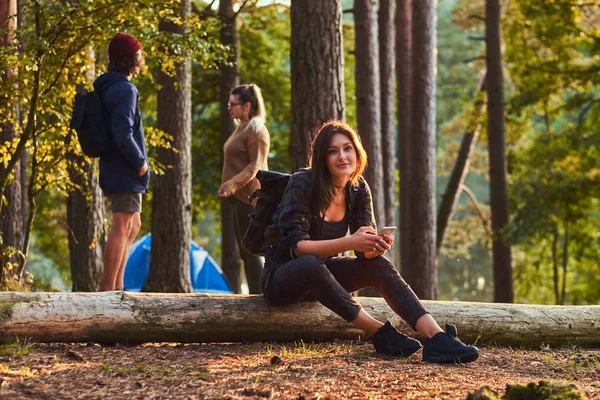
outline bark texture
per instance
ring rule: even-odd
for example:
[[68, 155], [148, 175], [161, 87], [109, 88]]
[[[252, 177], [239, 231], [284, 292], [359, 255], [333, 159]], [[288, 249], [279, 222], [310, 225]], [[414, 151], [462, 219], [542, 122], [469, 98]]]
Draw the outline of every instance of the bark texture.
[[446, 229], [462, 192], [461, 188], [469, 171], [470, 161], [470, 157], [478, 139], [481, 130], [482, 122], [482, 115], [484, 111], [485, 105], [484, 93], [485, 89], [485, 71], [480, 78], [480, 79], [468, 126], [466, 131], [463, 135], [456, 161], [447, 184], [446, 190], [442, 196], [441, 203], [438, 212], [437, 221], [436, 248], [438, 252], [441, 247]]
[[[220, 113], [221, 169], [224, 161], [222, 150], [225, 143], [235, 128], [227, 107], [231, 90], [239, 85], [239, 70], [240, 46], [235, 14], [233, 10], [233, 0], [224, 0], [219, 2], [219, 15], [223, 23], [220, 33], [222, 43], [229, 46], [233, 54], [233, 64], [229, 66], [221, 66], [220, 71]], [[241, 277], [242, 264], [237, 243], [234, 225], [232, 204], [226, 199], [221, 199], [221, 221], [222, 227], [221, 240], [222, 260], [221, 267], [231, 290], [237, 294], [241, 293], [242, 275]]]
[[[5, 206], [1, 208], [0, 217], [0, 250], [7, 245], [17, 250], [22, 250], [24, 225], [22, 212], [21, 183], [21, 168], [19, 162], [13, 169], [8, 169], [0, 162], [0, 180], [9, 179], [9, 183], [2, 194]], [[0, 97], [0, 108], [5, 110], [1, 116], [0, 129], [0, 142], [13, 141], [17, 136], [15, 127], [19, 120], [18, 105], [9, 97]], [[12, 46], [14, 41], [13, 32], [16, 27], [16, 21], [14, 17], [17, 13], [17, 0], [5, 0], [0, 3], [0, 46]], [[6, 262], [19, 262], [20, 258], [13, 250], [11, 255], [0, 252], [0, 286], [3, 280], [4, 266]], [[2, 81], [11, 82], [18, 72], [14, 69], [0, 71]], [[4, 259], [4, 255], [9, 257]]]
[[[152, 235], [151, 258], [149, 273], [143, 291], [177, 292], [192, 292], [190, 277], [191, 206], [191, 60], [188, 56], [184, 61], [177, 65], [175, 77], [171, 77], [160, 70], [158, 80], [161, 87], [157, 101], [157, 127], [173, 136], [172, 146], [176, 153], [170, 149], [159, 149], [158, 160], [171, 168], [166, 169], [164, 175], [154, 177], [154, 184], [152, 208]], [[184, 29], [162, 21], [159, 27], [162, 31], [184, 34]], [[184, 17], [189, 14], [191, 7], [191, 0], [181, 0], [180, 13]]]
[[375, 216], [378, 226], [384, 226], [386, 221], [385, 214], [384, 180], [382, 160], [381, 133], [381, 101], [379, 63], [378, 32], [377, 24], [376, 3], [371, 0], [354, 0], [356, 70], [355, 71], [358, 132], [368, 156], [368, 165], [364, 175], [371, 189]]
[[513, 302], [512, 266], [510, 245], [504, 240], [503, 230], [509, 225], [509, 212], [508, 199], [504, 128], [504, 104], [500, 22], [500, 5], [499, 0], [486, 0], [485, 10], [486, 26], [486, 48], [488, 112], [488, 140], [489, 162], [490, 197], [491, 214], [493, 237], [494, 302]]
[[412, 97], [410, 136], [407, 148], [410, 153], [411, 185], [408, 189], [410, 198], [409, 203], [411, 217], [408, 238], [411, 250], [407, 264], [402, 265], [403, 276], [418, 296], [423, 299], [434, 299], [436, 295], [437, 275], [436, 271], [435, 210], [436, 187], [435, 182], [435, 105], [436, 32], [435, 11], [436, 2], [432, 0], [420, 0], [412, 3], [412, 45], [414, 50], [412, 56]]
[[293, 171], [306, 166], [310, 147], [315, 132], [323, 122], [333, 119], [345, 120], [345, 104], [343, 42], [342, 41], [341, 0], [304, 0], [291, 2], [291, 22], [292, 26], [291, 43], [292, 109], [292, 132], [290, 148]]
[[400, 245], [396, 248], [400, 251], [400, 268], [402, 272], [409, 268], [411, 258], [410, 237], [411, 218], [410, 207], [411, 174], [412, 170], [408, 145], [411, 129], [410, 113], [412, 101], [412, 0], [397, 0], [396, 5], [395, 23], [396, 29], [395, 35], [396, 39], [396, 70], [398, 111], [397, 109], [398, 127], [398, 160], [400, 175], [400, 183], [399, 232]]
[[[355, 339], [365, 333], [316, 302], [304, 302], [289, 306], [273, 307], [262, 296], [185, 294], [159, 294], [120, 292], [80, 293], [37, 293], [3, 292], [0, 296], [0, 341], [14, 340], [14, 336], [27, 337], [34, 342], [133, 342], [188, 342], [271, 341]], [[600, 341], [600, 306], [557, 306], [456, 302], [424, 301], [425, 306], [442, 326], [446, 323], [456, 324], [462, 341], [514, 346], [527, 345], [538, 347], [542, 343], [556, 345], [571, 343], [598, 345]], [[357, 298], [367, 312], [378, 320], [389, 320], [407, 334], [415, 334], [387, 305], [382, 298]]]
[[[78, 291], [91, 292], [100, 290], [101, 286], [103, 269], [103, 250], [105, 242], [105, 228], [104, 223], [105, 211], [103, 194], [99, 186], [98, 171], [98, 161], [85, 158], [70, 152], [66, 155], [70, 165], [68, 170], [71, 181], [79, 188], [70, 192], [67, 198], [67, 220], [70, 264], [72, 285], [72, 291]], [[95, 75], [94, 60], [94, 51], [90, 48], [87, 55], [91, 65], [86, 73], [88, 80], [92, 81]], [[67, 138], [68, 142], [76, 139], [72, 131]], [[83, 84], [77, 90], [84, 91]]]
[[394, 87], [395, 83], [394, 72], [395, 48], [394, 25], [394, 0], [380, 0], [378, 16], [379, 42], [380, 89], [381, 103], [381, 137], [383, 184], [382, 190], [384, 197], [384, 220], [380, 221], [379, 225], [396, 226], [395, 192], [396, 188], [395, 178], [396, 164], [396, 149], [394, 115]]
[[82, 171], [76, 171], [70, 166], [69, 171], [71, 179], [81, 189], [70, 192], [67, 199], [67, 220], [69, 240], [69, 254], [71, 270], [72, 290], [88, 292], [98, 291], [101, 285], [103, 269], [103, 251], [105, 240], [104, 217], [104, 204], [103, 195], [99, 186], [98, 179], [97, 162], [89, 163], [74, 155], [69, 155], [70, 161], [83, 163]]

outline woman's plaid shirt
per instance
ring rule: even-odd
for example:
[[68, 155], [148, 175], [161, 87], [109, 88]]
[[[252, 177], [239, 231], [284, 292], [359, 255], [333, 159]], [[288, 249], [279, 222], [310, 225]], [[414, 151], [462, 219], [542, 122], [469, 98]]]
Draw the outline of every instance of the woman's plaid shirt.
[[[303, 240], [321, 240], [321, 237], [313, 237], [309, 235], [311, 224], [318, 223], [320, 216], [317, 210], [313, 210], [310, 202], [312, 186], [312, 172], [308, 169], [303, 169], [293, 174], [290, 179], [277, 210], [274, 214], [272, 220], [265, 233], [265, 238], [275, 238], [267, 245], [284, 244], [290, 246], [290, 253], [294, 256], [297, 243]], [[349, 221], [350, 234], [354, 234], [360, 227], [370, 226], [377, 230], [373, 209], [372, 199], [370, 189], [365, 179], [361, 175], [358, 186], [354, 186], [349, 183], [346, 188], [346, 203], [351, 204], [351, 196], [350, 191], [354, 191], [354, 210], [350, 210]]]

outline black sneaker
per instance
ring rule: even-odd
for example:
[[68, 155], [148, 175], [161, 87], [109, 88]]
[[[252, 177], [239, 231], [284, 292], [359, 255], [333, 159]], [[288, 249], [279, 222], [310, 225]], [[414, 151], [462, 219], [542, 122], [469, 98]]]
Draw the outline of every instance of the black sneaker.
[[373, 344], [377, 353], [393, 356], [407, 357], [419, 350], [422, 346], [420, 342], [401, 333], [387, 321], [375, 334], [372, 338]]
[[426, 342], [423, 349], [423, 361], [438, 363], [468, 363], [477, 360], [479, 356], [478, 349], [474, 346], [468, 346], [461, 342], [457, 337], [457, 331], [454, 325], [446, 324], [446, 332], [439, 332]]

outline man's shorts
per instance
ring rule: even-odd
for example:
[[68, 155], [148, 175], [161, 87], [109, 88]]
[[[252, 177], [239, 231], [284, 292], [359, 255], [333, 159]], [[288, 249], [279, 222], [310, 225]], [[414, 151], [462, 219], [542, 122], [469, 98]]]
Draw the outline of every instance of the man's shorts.
[[142, 209], [142, 193], [120, 193], [107, 196], [110, 203], [110, 208], [112, 213], [141, 213]]

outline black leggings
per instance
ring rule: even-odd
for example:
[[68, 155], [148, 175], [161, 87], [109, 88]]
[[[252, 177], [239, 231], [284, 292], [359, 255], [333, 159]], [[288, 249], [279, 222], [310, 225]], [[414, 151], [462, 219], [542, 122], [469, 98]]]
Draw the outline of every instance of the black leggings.
[[361, 308], [349, 293], [366, 287], [375, 287], [394, 312], [407, 322], [414, 330], [417, 321], [420, 317], [428, 313], [412, 290], [400, 275], [392, 263], [386, 257], [376, 257], [372, 259], [360, 259], [353, 257], [333, 257], [322, 260], [312, 255], [304, 255], [275, 267], [270, 273], [270, 277], [264, 282], [263, 291], [269, 301], [276, 305], [282, 305], [294, 303], [305, 300], [316, 300], [349, 322], [356, 318]]
[[263, 262], [260, 256], [255, 256], [249, 253], [242, 247], [241, 242], [243, 236], [249, 225], [248, 215], [254, 211], [253, 207], [232, 196], [229, 198], [233, 205], [234, 227], [240, 256], [244, 263], [244, 268], [250, 294], [261, 294], [260, 282], [263, 266]]

